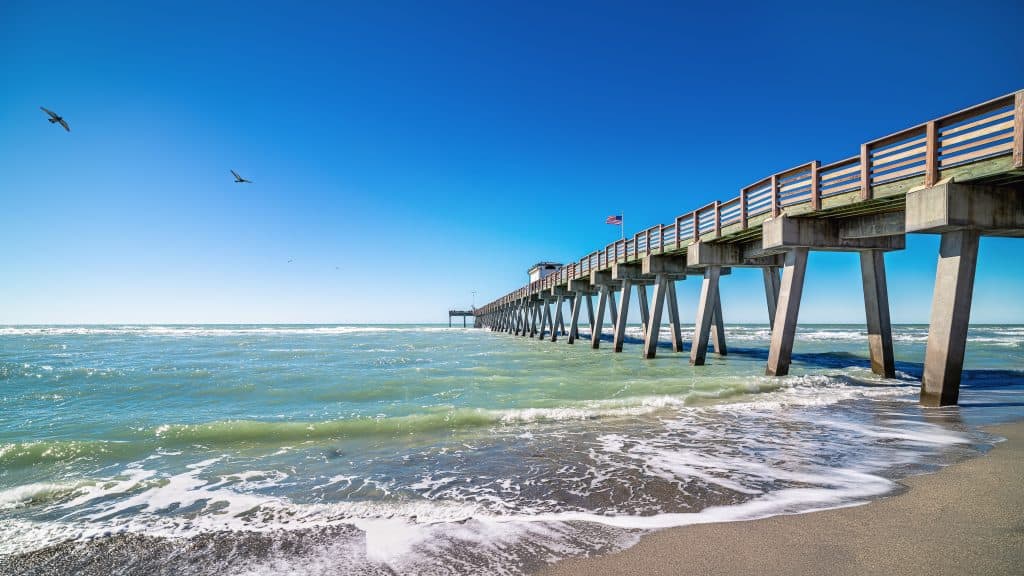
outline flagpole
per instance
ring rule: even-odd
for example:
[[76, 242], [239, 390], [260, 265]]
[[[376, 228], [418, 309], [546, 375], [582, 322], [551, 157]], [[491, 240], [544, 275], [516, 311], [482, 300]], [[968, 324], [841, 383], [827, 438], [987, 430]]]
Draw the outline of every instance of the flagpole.
[[624, 212], [620, 212], [620, 229], [621, 237], [624, 241], [625, 238], [624, 233]]

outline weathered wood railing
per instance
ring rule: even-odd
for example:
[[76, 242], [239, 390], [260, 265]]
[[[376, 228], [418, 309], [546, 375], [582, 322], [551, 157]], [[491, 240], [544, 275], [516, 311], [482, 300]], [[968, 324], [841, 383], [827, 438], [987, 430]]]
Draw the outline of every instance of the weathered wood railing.
[[1022, 90], [862, 144], [859, 155], [824, 165], [815, 160], [771, 175], [741, 189], [739, 196], [724, 202], [717, 201], [675, 218], [671, 224], [651, 226], [629, 238], [618, 240], [554, 272], [478, 309], [478, 314], [487, 314], [498, 306], [589, 275], [592, 271], [608, 269], [613, 263], [634, 261], [648, 255], [677, 251], [698, 240], [721, 238], [726, 227], [730, 233], [748, 229], [753, 218], [768, 214], [773, 217], [798, 207], [800, 215], [824, 210], [824, 201], [856, 192], [858, 202], [882, 197], [875, 192], [886, 186], [916, 179], [923, 185], [933, 186], [947, 171], [1005, 156], [1009, 157], [1008, 170], [1024, 170], [1024, 94]]

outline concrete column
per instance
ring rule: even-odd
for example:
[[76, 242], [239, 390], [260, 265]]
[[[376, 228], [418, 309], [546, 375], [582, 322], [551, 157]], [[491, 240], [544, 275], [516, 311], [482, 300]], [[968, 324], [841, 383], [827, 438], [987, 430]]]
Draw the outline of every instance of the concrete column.
[[609, 299], [608, 304], [610, 311], [610, 321], [614, 332], [618, 318], [618, 314], [616, 296], [616, 291], [614, 287], [610, 287]]
[[681, 333], [680, 319], [675, 284], [675, 280], [669, 280], [666, 295], [668, 302], [669, 319], [673, 350], [675, 352], [683, 352], [683, 343]]
[[646, 285], [638, 284], [636, 290], [638, 298], [641, 317], [642, 332], [646, 339], [646, 333], [649, 322], [649, 307], [647, 290]]
[[860, 251], [860, 258], [863, 284], [868, 340], [872, 371], [886, 378], [893, 378], [895, 374], [893, 346], [884, 259], [884, 252], [876, 250]]
[[591, 331], [593, 331], [595, 322], [594, 315], [595, 317], [594, 311], [592, 295], [587, 293], [586, 297], [586, 301], [588, 313], [588, 320], [590, 325]]
[[584, 296], [581, 292], [577, 292], [574, 297], [572, 307], [572, 311], [568, 339], [568, 344], [573, 344], [578, 337], [578, 325], [580, 309], [582, 305]]
[[711, 323], [713, 318], [718, 289], [718, 283], [720, 272], [720, 266], [708, 266], [705, 270], [695, 324], [694, 338], [691, 347], [690, 365], [704, 365]]
[[622, 279], [622, 289], [621, 302], [619, 302], [619, 309], [615, 324], [614, 341], [614, 346], [613, 350], [617, 353], [622, 351], [628, 315], [630, 297], [632, 290], [632, 280], [628, 279]]
[[772, 266], [766, 266], [762, 268], [770, 329], [774, 326], [780, 283], [778, 267]]
[[540, 301], [534, 301], [530, 306], [531, 311], [530, 316], [530, 328], [528, 336], [532, 338], [536, 336], [537, 330], [537, 325], [540, 313]]
[[[655, 358], [660, 332], [661, 319], [665, 301], [669, 286], [673, 281], [668, 279], [665, 274], [657, 274], [653, 297], [653, 307], [651, 310], [645, 333], [644, 352], [644, 358]], [[646, 291], [646, 287], [641, 287], [641, 290]]]
[[555, 304], [555, 317], [552, 322], [551, 341], [556, 342], [560, 331], [564, 330], [564, 325], [562, 321], [563, 309], [563, 296], [560, 295], [556, 297]]
[[921, 392], [921, 403], [930, 406], [953, 405], [957, 403], [967, 336], [979, 244], [979, 232], [972, 230], [956, 230], [942, 233], [933, 299]]
[[591, 345], [593, 349], [598, 349], [600, 344], [600, 338], [603, 327], [603, 323], [605, 315], [605, 310], [610, 291], [608, 286], [602, 285], [600, 289], [597, 312], [592, 318], [592, 324]]
[[803, 246], [792, 249], [786, 254], [776, 311], [772, 332], [768, 363], [766, 370], [766, 375], [783, 376], [788, 374], [804, 280], [808, 253], [808, 249]]
[[[563, 303], [559, 303], [556, 324], [561, 335], [565, 336], [566, 334], [563, 311]], [[564, 297], [562, 298], [563, 302], [569, 299]]]
[[722, 308], [721, 304], [720, 291], [716, 289], [715, 304], [711, 327], [710, 338], [712, 342], [715, 353], [719, 355], [727, 355], [727, 351], [724, 328], [724, 322], [722, 314]]
[[545, 327], [551, 328], [551, 311], [549, 303], [546, 299], [540, 301], [541, 309], [541, 321], [538, 335], [538, 339], [543, 340], [545, 333]]

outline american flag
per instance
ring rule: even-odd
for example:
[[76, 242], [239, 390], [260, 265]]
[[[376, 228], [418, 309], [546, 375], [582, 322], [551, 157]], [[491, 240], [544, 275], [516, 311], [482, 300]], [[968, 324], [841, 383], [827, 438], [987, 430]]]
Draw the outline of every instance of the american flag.
[[613, 215], [606, 218], [606, 224], [621, 225], [623, 220], [621, 215]]

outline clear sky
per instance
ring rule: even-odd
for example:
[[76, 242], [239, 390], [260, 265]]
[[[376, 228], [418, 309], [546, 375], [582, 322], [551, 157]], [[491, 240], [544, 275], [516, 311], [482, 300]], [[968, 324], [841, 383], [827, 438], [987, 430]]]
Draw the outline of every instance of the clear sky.
[[[244, 2], [74, 2], [5, 0], [0, 12], [0, 323], [171, 322], [368, 322], [445, 321], [448, 307], [487, 302], [524, 283], [526, 267], [538, 260], [572, 261], [618, 237], [618, 228], [604, 224], [607, 215], [624, 211], [628, 234], [715, 200], [733, 198], [740, 188], [778, 170], [815, 159], [827, 162], [854, 155], [861, 142], [1024, 87], [1020, 37], [1024, 1], [795, 3], [791, 4], [723, 2], [689, 6], [682, 2]], [[972, 322], [1024, 322], [1024, 241], [989, 238], [982, 242]], [[857, 255], [814, 253], [809, 264], [801, 322], [864, 321]], [[887, 255], [892, 317], [897, 322], [927, 322], [937, 250], [937, 236], [913, 236], [904, 252]], [[738, 271], [721, 282], [726, 322], [765, 322], [763, 291], [757, 271]], [[684, 317], [693, 317], [698, 281], [680, 285]], [[60, 112], [72, 126], [71, 134], [47, 123], [39, 105]], [[234, 185], [228, 169], [235, 169], [255, 183]]]

